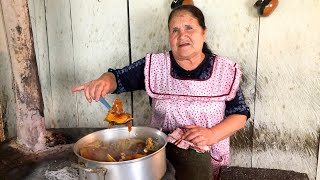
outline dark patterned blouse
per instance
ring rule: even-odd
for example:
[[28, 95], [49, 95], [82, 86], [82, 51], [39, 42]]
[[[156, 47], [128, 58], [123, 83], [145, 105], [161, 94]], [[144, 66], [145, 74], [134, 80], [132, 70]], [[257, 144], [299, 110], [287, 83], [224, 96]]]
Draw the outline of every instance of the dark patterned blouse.
[[[117, 94], [124, 92], [127, 92], [137, 90], [145, 90], [144, 76], [145, 58], [143, 58], [121, 69], [109, 69], [108, 71], [113, 73], [117, 80], [117, 89], [113, 92]], [[178, 65], [174, 59], [171, 50], [170, 55], [172, 66], [171, 65], [174, 78], [202, 79], [201, 80], [208, 78], [214, 63], [215, 55], [205, 54], [205, 58], [203, 62], [195, 69], [190, 71], [185, 70]], [[248, 120], [250, 117], [250, 112], [248, 107], [245, 102], [245, 99], [242, 92], [241, 88], [239, 88], [234, 99], [230, 101], [226, 101], [225, 117], [233, 114], [239, 114], [246, 115]]]

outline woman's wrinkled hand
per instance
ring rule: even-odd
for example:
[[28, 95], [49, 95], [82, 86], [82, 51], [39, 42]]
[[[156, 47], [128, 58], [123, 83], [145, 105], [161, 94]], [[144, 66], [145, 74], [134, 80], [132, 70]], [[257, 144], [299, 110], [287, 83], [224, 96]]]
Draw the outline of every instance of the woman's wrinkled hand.
[[72, 91], [75, 92], [80, 91], [84, 91], [85, 96], [88, 102], [92, 103], [92, 100], [98, 101], [100, 97], [100, 96], [104, 96], [108, 93], [110, 93], [116, 90], [117, 87], [116, 78], [113, 73], [108, 72], [103, 74], [97, 79], [91, 81], [79, 86], [72, 88]]
[[193, 125], [189, 125], [184, 127], [186, 131], [183, 136], [182, 139], [189, 141], [196, 145], [201, 146], [207, 145], [209, 146], [215, 143], [216, 143], [214, 139], [213, 133], [211, 129], [197, 126]]

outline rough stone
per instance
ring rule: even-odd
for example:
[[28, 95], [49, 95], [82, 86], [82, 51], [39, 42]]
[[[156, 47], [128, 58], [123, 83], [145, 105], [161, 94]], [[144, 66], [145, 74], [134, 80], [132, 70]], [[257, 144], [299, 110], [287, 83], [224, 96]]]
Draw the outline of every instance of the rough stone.
[[274, 169], [255, 168], [235, 167], [222, 167], [220, 173], [220, 180], [272, 180], [307, 180], [309, 179], [306, 173], [299, 173], [298, 172], [282, 170]]

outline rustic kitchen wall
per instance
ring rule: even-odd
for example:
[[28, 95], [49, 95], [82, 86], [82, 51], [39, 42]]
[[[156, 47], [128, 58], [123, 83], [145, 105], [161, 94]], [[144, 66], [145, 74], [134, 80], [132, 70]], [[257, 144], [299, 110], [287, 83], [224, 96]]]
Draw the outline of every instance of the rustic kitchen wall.
[[[320, 25], [317, 20], [320, 15], [320, 1], [280, 1], [276, 11], [268, 17], [259, 18], [253, 6], [256, 0], [241, 0], [232, 2], [201, 0], [194, 0], [195, 4], [204, 12], [208, 29], [207, 42], [214, 52], [232, 59], [241, 65], [244, 73], [242, 87], [252, 115], [245, 128], [232, 137], [232, 165], [237, 166], [284, 169], [307, 173], [311, 179], [320, 179], [318, 156], [319, 151], [320, 71]], [[106, 111], [100, 103], [87, 103], [82, 92], [72, 93], [70, 88], [96, 78], [109, 68], [120, 68], [143, 57], [148, 53], [169, 50], [168, 42], [167, 17], [170, 12], [171, 0], [154, 1], [144, 0], [94, 0], [90, 1], [80, 0], [29, 0], [30, 13], [32, 21], [40, 80], [45, 106], [46, 126], [54, 128], [65, 127], [103, 127], [107, 125], [103, 121]], [[0, 98], [7, 108], [5, 120], [10, 137], [15, 135], [15, 124], [13, 110], [13, 95], [11, 91], [11, 70], [5, 35], [3, 31], [4, 25], [0, 17]], [[124, 101], [126, 111], [133, 111], [136, 125], [148, 125], [150, 114], [149, 100], [143, 91], [120, 95], [107, 95], [107, 99], [110, 103], [117, 97]]]
[[268, 18], [261, 18], [260, 22], [259, 43], [256, 80], [257, 84], [256, 89], [254, 136], [252, 166], [288, 169], [307, 173], [312, 178], [316, 176], [317, 159], [318, 153], [320, 113], [320, 48], [320, 25], [316, 20], [320, 15], [320, 1], [297, 1], [280, 1], [278, 9]]
[[[5, 137], [2, 138], [4, 139], [8, 139], [6, 138], [12, 137], [16, 135], [16, 130], [15, 128], [16, 126], [14, 104], [15, 99], [14, 96], [12, 89], [12, 75], [10, 57], [7, 42], [5, 31], [4, 29], [5, 25], [3, 19], [2, 8], [0, 3], [0, 110], [0, 119], [1, 123], [4, 128], [2, 132]], [[1, 129], [1, 125], [0, 124], [0, 129]], [[0, 131], [1, 134], [1, 130]]]
[[[85, 99], [82, 92], [72, 93], [70, 88], [91, 80], [97, 78], [109, 68], [115, 68], [124, 66], [129, 64], [128, 49], [129, 49], [128, 38], [128, 32], [127, 5], [126, 0], [114, 1], [67, 1], [63, 0], [53, 1], [47, 1], [35, 0], [29, 2], [34, 30], [36, 48], [40, 73], [42, 73], [42, 79], [41, 79], [46, 109], [45, 113], [47, 127], [57, 128], [62, 127], [103, 127], [107, 125], [103, 120], [107, 111], [100, 103], [94, 102], [90, 104]], [[122, 95], [109, 95], [105, 98], [111, 103], [117, 97], [121, 99], [125, 105], [125, 111], [131, 111], [131, 103], [130, 92]]]

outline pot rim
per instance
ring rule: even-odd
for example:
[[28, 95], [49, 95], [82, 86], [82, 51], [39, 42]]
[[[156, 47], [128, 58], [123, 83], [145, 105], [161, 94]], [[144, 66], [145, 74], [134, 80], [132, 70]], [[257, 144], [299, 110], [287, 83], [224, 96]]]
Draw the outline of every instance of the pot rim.
[[127, 129], [127, 127], [121, 127], [117, 128], [105, 129], [97, 131], [91, 133], [86, 135], [78, 140], [73, 146], [73, 152], [81, 159], [88, 162], [95, 163], [103, 165], [119, 165], [131, 163], [135, 162], [142, 161], [145, 159], [146, 159], [150, 158], [159, 153], [165, 148], [168, 142], [167, 141], [167, 135], [163, 132], [157, 129], [149, 127], [143, 126], [134, 126], [136, 127], [132, 127], [132, 129], [141, 128], [152, 129], [156, 131], [155, 133], [165, 137], [164, 141], [165, 141], [161, 148], [154, 152], [144, 157], [139, 158], [125, 161], [115, 162], [108, 162], [98, 161], [87, 159], [83, 157], [76, 151], [75, 146], [79, 141], [86, 137], [98, 132], [103, 131], [109, 130], [111, 131], [115, 131], [123, 129]]

